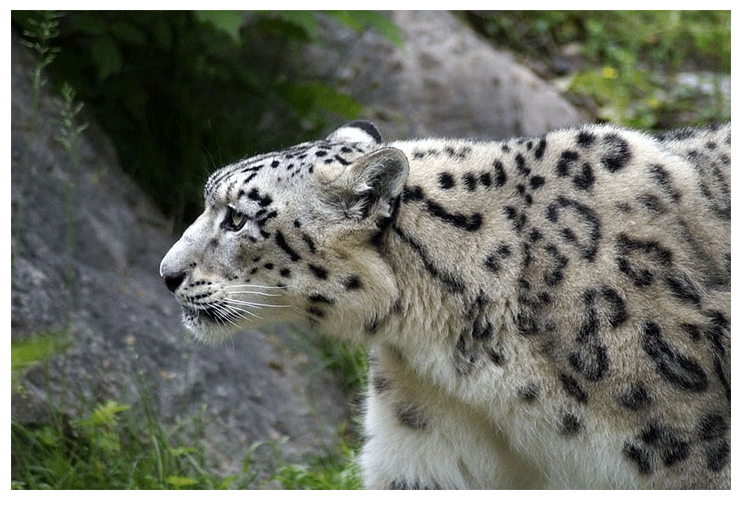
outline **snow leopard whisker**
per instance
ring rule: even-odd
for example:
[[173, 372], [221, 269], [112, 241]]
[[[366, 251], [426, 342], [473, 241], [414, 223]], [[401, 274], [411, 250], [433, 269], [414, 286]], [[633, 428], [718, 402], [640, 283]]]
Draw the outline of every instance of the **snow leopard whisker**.
[[243, 319], [248, 318], [242, 314], [247, 314], [258, 319], [263, 319], [260, 316], [246, 309], [237, 306], [233, 306], [226, 301], [219, 304], [218, 308], [222, 309], [222, 310], [227, 312], [229, 315], [237, 317]]
[[274, 286], [260, 285], [245, 283], [241, 283], [239, 284], [233, 284], [225, 285], [223, 289], [228, 289], [246, 287], [256, 288], [263, 289], [286, 289], [286, 286]]
[[223, 302], [230, 304], [251, 306], [272, 308], [270, 307], [281, 308], [289, 307], [291, 305], [276, 305], [270, 304], [258, 303], [247, 301], [231, 298], [226, 298]]
[[233, 294], [251, 294], [270, 297], [281, 297], [282, 294], [274, 294], [263, 292], [254, 291], [248, 290], [230, 290], [232, 289], [226, 291]]

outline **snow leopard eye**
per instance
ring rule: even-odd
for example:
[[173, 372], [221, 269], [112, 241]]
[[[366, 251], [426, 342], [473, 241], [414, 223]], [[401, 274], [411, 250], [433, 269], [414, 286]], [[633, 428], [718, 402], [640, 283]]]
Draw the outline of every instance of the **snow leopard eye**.
[[224, 228], [229, 231], [239, 231], [244, 225], [247, 219], [246, 215], [236, 210], [232, 206], [227, 206], [227, 210], [223, 225]]

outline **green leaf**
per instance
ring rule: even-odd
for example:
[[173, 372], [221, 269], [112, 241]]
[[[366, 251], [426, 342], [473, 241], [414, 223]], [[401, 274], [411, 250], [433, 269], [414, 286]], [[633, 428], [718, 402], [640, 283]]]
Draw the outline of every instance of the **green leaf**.
[[98, 69], [98, 77], [101, 81], [113, 74], [117, 73], [121, 70], [123, 59], [118, 45], [114, 39], [107, 35], [103, 35], [94, 39], [91, 48], [91, 56]]
[[195, 19], [203, 23], [209, 23], [222, 32], [228, 35], [237, 44], [240, 40], [239, 30], [243, 23], [243, 20], [240, 11], [194, 11]]
[[119, 403], [113, 400], [109, 400], [104, 404], [98, 406], [91, 415], [90, 421], [92, 425], [96, 426], [105, 425], [110, 426], [114, 424], [115, 418], [118, 413], [129, 410], [130, 406]]

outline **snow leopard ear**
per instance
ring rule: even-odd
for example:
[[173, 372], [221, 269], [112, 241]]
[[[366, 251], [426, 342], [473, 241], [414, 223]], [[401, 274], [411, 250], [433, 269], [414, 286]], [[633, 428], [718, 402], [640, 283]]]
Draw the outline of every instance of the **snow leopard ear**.
[[403, 190], [409, 170], [409, 165], [405, 155], [400, 149], [385, 147], [363, 156], [346, 168], [343, 173], [327, 185], [326, 203], [330, 205], [335, 212], [340, 212], [343, 218], [361, 220], [371, 217], [385, 217], [390, 216]]
[[338, 128], [327, 137], [327, 140], [334, 141], [342, 141], [357, 142], [367, 144], [380, 144], [382, 141], [382, 137], [376, 126], [371, 122], [363, 120], [358, 120], [349, 123]]

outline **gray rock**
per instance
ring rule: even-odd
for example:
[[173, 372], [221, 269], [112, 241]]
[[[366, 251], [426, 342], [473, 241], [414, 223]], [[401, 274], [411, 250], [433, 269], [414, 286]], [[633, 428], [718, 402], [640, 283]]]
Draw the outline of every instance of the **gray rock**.
[[[28, 76], [36, 63], [14, 34], [12, 41], [11, 185], [13, 250], [11, 288], [11, 335], [15, 344], [39, 334], [53, 334], [68, 347], [49, 361], [47, 382], [44, 364], [25, 369], [11, 398], [11, 416], [22, 423], [41, 423], [48, 419], [48, 395], [62, 412], [76, 419], [98, 404], [111, 398], [141, 409], [141, 390], [148, 391], [166, 428], [182, 423], [195, 436], [195, 418], [202, 418], [201, 440], [212, 469], [221, 473], [240, 472], [245, 454], [252, 442], [289, 439], [280, 449], [287, 462], [298, 462], [309, 454], [324, 455], [337, 446], [336, 426], [348, 416], [348, 399], [322, 366], [318, 350], [306, 334], [285, 326], [249, 331], [218, 347], [191, 342], [181, 326], [179, 309], [158, 276], [158, 263], [173, 241], [169, 224], [128, 176], [122, 173], [112, 144], [92, 119], [79, 140], [78, 165], [57, 141], [58, 98], [43, 92], [34, 130], [30, 130], [31, 88]], [[262, 463], [271, 464], [272, 451], [265, 450]]]
[[447, 11], [393, 11], [391, 17], [401, 30], [404, 47], [400, 49], [372, 29], [360, 35], [330, 19], [323, 20], [321, 44], [313, 45], [306, 54], [301, 68], [319, 79], [332, 83], [358, 100], [367, 108], [364, 116], [378, 125], [386, 140], [431, 136], [464, 137], [489, 140], [515, 136], [535, 136], [555, 128], [583, 123], [587, 118], [559, 95], [554, 88], [538, 78], [528, 69], [515, 61], [511, 54], [496, 49], [459, 18]]

